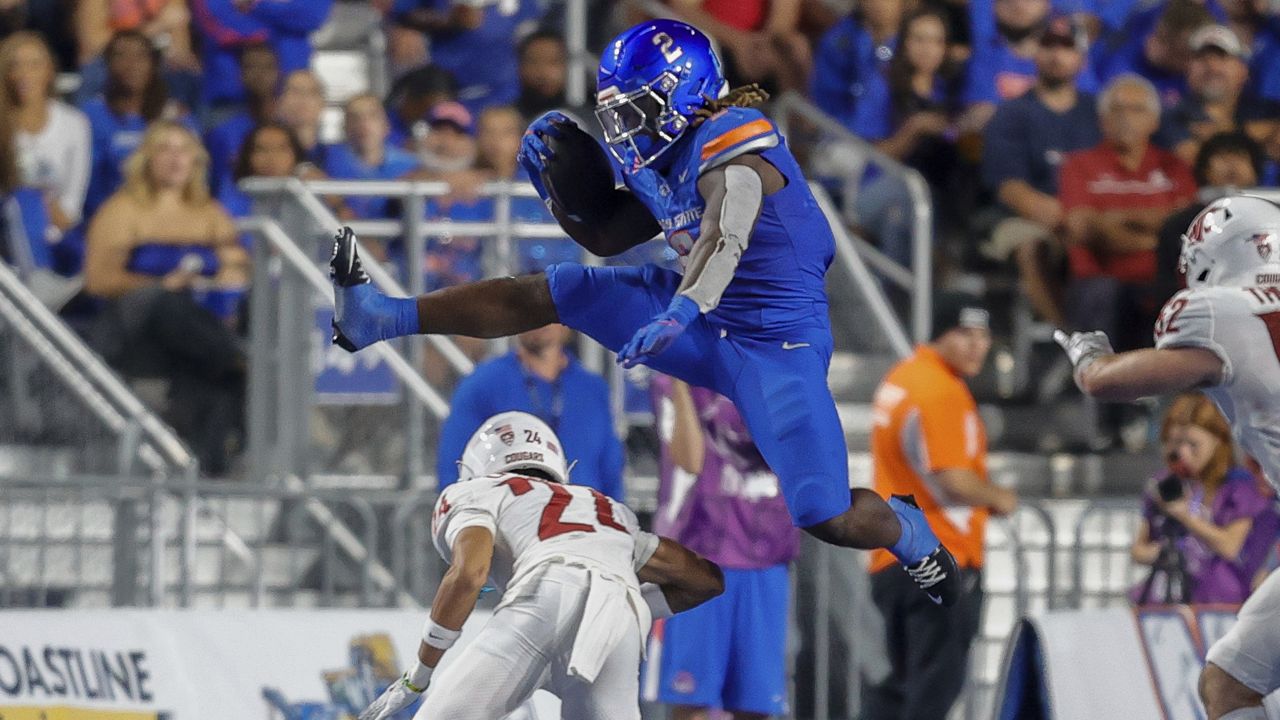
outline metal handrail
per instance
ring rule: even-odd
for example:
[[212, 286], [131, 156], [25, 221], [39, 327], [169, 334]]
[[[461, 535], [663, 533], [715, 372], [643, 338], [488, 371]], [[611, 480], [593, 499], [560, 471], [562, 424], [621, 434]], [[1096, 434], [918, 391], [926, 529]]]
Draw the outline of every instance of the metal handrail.
[[[7, 298], [11, 317], [22, 317], [49, 343], [36, 349], [48, 360], [56, 355], [81, 374], [88, 384], [74, 381], [67, 384], [91, 409], [104, 399], [124, 420], [136, 422], [146, 438], [163, 459], [179, 470], [185, 471], [196, 466], [197, 461], [174, 432], [143, 404], [105, 362], [84, 345], [83, 341], [33, 295], [8, 265], [0, 262], [0, 291]], [[92, 388], [98, 391], [96, 397], [88, 393]]]
[[1092, 549], [1113, 550], [1104, 540], [1101, 547], [1088, 546], [1085, 541], [1085, 523], [1099, 512], [1111, 513], [1117, 511], [1133, 512], [1138, 509], [1134, 499], [1106, 498], [1092, 500], [1080, 514], [1074, 528], [1074, 542], [1072, 548], [1072, 607], [1081, 607], [1084, 599], [1084, 564], [1083, 560], [1086, 550]]
[[[912, 230], [912, 267], [885, 273], [892, 281], [900, 282], [909, 276], [911, 282], [908, 288], [912, 293], [911, 323], [912, 335], [917, 342], [927, 341], [930, 335], [932, 284], [932, 198], [927, 184], [920, 172], [877, 149], [874, 145], [859, 137], [808, 99], [794, 91], [787, 91], [774, 100], [774, 114], [780, 129], [785, 136], [789, 128], [788, 113], [793, 112], [801, 115], [824, 131], [833, 134], [850, 143], [882, 169], [901, 178], [906, 186], [912, 206], [914, 220]], [[859, 237], [854, 244], [864, 254], [871, 246]], [[879, 266], [895, 262], [887, 258], [877, 257], [875, 264]]]
[[[241, 189], [252, 197], [261, 198], [286, 193], [301, 205], [319, 226], [336, 229], [344, 225], [314, 193], [312, 187], [329, 188], [323, 192], [338, 194], [353, 194], [370, 184], [388, 192], [379, 194], [404, 198], [416, 196], [442, 196], [448, 192], [448, 184], [432, 182], [384, 181], [359, 181], [314, 181], [308, 184], [296, 178], [246, 178], [240, 182]], [[465, 376], [474, 369], [474, 364], [447, 336], [427, 335], [425, 340], [432, 344], [455, 371]], [[374, 283], [393, 294], [401, 296], [412, 295], [378, 263], [365, 263], [364, 268]], [[368, 250], [357, 240], [358, 249], [369, 258]]]
[[[332, 307], [333, 301], [332, 286], [328, 278], [292, 240], [275, 221], [267, 218], [247, 218], [237, 222], [239, 230], [257, 233], [271, 245], [281, 259], [296, 272]], [[448, 403], [435, 388], [431, 386], [396, 349], [386, 343], [376, 343], [369, 350], [379, 355], [401, 382], [439, 419], [447, 418], [449, 409]]]
[[815, 182], [810, 182], [810, 188], [833, 233], [838, 257], [854, 280], [854, 288], [868, 305], [874, 318], [885, 334], [895, 354], [900, 358], [908, 356], [912, 350], [912, 345], [879, 286], [875, 281], [853, 244], [850, 234], [842, 222], [824, 188]]

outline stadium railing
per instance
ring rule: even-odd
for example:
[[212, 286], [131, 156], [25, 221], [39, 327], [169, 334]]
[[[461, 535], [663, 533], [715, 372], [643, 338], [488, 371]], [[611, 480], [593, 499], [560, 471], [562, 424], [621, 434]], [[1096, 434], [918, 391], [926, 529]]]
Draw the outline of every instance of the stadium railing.
[[788, 91], [772, 101], [771, 114], [789, 143], [801, 157], [812, 178], [822, 176], [836, 179], [841, 198], [841, 213], [827, 212], [833, 227], [853, 215], [854, 200], [869, 168], [874, 168], [886, 176], [897, 178], [907, 190], [911, 216], [911, 266], [906, 267], [886, 256], [862, 237], [849, 233], [858, 254], [888, 282], [910, 294], [910, 334], [918, 342], [929, 338], [933, 284], [932, 254], [933, 222], [932, 200], [927, 183], [918, 171], [883, 153], [872, 144], [854, 134], [808, 99], [796, 92]]
[[[517, 243], [529, 240], [565, 238], [562, 228], [549, 219], [533, 223], [513, 217], [512, 202], [538, 197], [527, 183], [493, 182], [479, 188], [478, 197], [492, 200], [494, 212], [490, 221], [459, 221], [426, 217], [428, 200], [448, 197], [453, 190], [443, 182], [380, 181], [312, 181], [255, 178], [242, 181], [241, 187], [255, 199], [255, 218], [243, 227], [264, 233], [263, 218], [271, 218], [280, 232], [271, 229], [270, 246], [258, 243], [255, 286], [272, 290], [255, 293], [250, 324], [254, 342], [249, 421], [251, 472], [255, 476], [291, 474], [306, 478], [311, 454], [307, 449], [307, 415], [315, 403], [309, 347], [315, 328], [309, 297], [324, 306], [331, 303], [322, 266], [328, 260], [334, 230], [342, 225], [321, 198], [325, 196], [375, 196], [398, 200], [401, 211], [397, 219], [361, 220], [346, 222], [364, 241], [397, 239], [403, 244], [403, 268], [425, 268], [428, 238], [470, 236], [482, 239], [484, 275], [501, 276], [517, 271]], [[838, 267], [852, 279], [847, 289], [874, 322], [869, 326], [900, 356], [910, 352], [910, 339], [868, 266], [852, 235], [843, 226], [825, 189], [815, 183], [810, 185], [836, 233]], [[408, 404], [402, 429], [406, 452], [400, 479], [401, 487], [417, 487], [429, 483], [424, 454], [428, 436], [427, 413], [439, 421], [446, 413], [428, 394], [444, 395], [446, 391], [417, 376], [412, 389], [423, 401]], [[450, 337], [430, 336], [401, 340], [404, 362], [396, 359], [395, 377], [406, 380], [412, 369], [423, 369], [428, 343], [459, 376], [469, 373], [473, 364]], [[606, 361], [606, 349], [583, 336], [579, 355], [585, 365], [608, 378], [619, 434], [625, 434], [624, 375], [616, 363]], [[371, 258], [377, 257], [362, 247], [371, 279], [391, 295], [417, 295], [427, 290], [423, 272], [406, 272], [402, 283]], [[624, 256], [623, 261], [673, 260], [662, 255], [664, 243], [655, 241]], [[607, 261], [582, 251], [581, 262], [600, 266]], [[332, 404], [358, 405], [367, 399], [335, 397]], [[833, 313], [855, 313], [852, 309], [833, 305]], [[388, 345], [381, 344], [384, 359], [392, 356]], [[272, 448], [270, 458], [254, 448]]]
[[[166, 565], [161, 560], [163, 552], [157, 540], [163, 530], [155, 505], [167, 501], [158, 488], [161, 483], [179, 481], [186, 488], [198, 478], [198, 463], [181, 441], [80, 338], [34, 296], [10, 267], [0, 262], [0, 330], [15, 341], [6, 343], [11, 401], [15, 424], [24, 411], [20, 406], [25, 395], [38, 396], [34, 409], [37, 413], [54, 413], [56, 401], [66, 400], [82, 413], [74, 422], [78, 439], [88, 444], [102, 434], [115, 440], [115, 457], [99, 463], [90, 457], [79, 458], [75, 470], [107, 472], [118, 482], [137, 477], [147, 479], [146, 493], [122, 498], [113, 507], [114, 524], [123, 527], [142, 526], [148, 539], [144, 548], [137, 533], [117, 533], [109, 540], [115, 571], [109, 585], [113, 603], [125, 605], [141, 602], [157, 603], [164, 594]], [[0, 473], [0, 492], [10, 499], [15, 491], [14, 483], [26, 479]], [[139, 586], [136, 566], [149, 561], [151, 569], [144, 587]], [[178, 574], [184, 575], [190, 571], [190, 555], [184, 551], [177, 564]], [[47, 547], [42, 541], [35, 544], [37, 567], [42, 567]], [[38, 583], [30, 600], [38, 604], [48, 599]], [[6, 587], [12, 587], [12, 566], [5, 562]], [[184, 526], [192, 522], [192, 515], [183, 512], [177, 521]], [[51, 396], [49, 385], [65, 390], [65, 395]], [[151, 512], [140, 506], [143, 502], [151, 504]], [[31, 354], [17, 352], [24, 346]]]

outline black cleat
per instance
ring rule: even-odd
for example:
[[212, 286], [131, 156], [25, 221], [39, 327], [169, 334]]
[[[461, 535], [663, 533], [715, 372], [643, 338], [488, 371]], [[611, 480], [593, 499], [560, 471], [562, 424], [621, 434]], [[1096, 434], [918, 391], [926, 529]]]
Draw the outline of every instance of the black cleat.
[[330, 261], [330, 277], [335, 289], [335, 314], [332, 323], [333, 332], [332, 343], [350, 352], [354, 352], [360, 348], [344, 334], [339, 325], [343, 316], [345, 301], [343, 289], [371, 283], [370, 279], [363, 267], [358, 254], [356, 236], [349, 227], [344, 226], [336, 233], [333, 250]]
[[907, 573], [935, 604], [951, 607], [963, 593], [962, 577], [954, 557], [940, 542], [932, 531], [912, 495], [893, 495], [889, 502], [903, 527], [903, 532], [911, 532], [912, 544], [916, 548], [914, 558], [927, 551], [923, 558], [911, 564], [902, 565]]

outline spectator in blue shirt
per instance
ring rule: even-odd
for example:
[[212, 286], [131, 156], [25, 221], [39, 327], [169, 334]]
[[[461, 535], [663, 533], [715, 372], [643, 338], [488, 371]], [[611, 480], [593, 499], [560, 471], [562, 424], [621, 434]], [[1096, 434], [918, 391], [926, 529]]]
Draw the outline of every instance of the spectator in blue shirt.
[[106, 78], [103, 95], [84, 103], [81, 108], [89, 120], [92, 146], [92, 166], [83, 215], [90, 218], [102, 203], [122, 185], [125, 160], [136, 150], [148, 123], [161, 118], [188, 120], [185, 110], [169, 98], [163, 74], [161, 53], [141, 31], [125, 30], [115, 34], [105, 48]]
[[245, 93], [245, 107], [211, 129], [203, 139], [210, 156], [211, 190], [217, 195], [225, 184], [230, 181], [237, 154], [246, 137], [254, 127], [275, 117], [281, 75], [278, 59], [270, 46], [265, 44], [254, 44], [241, 49], [239, 74]]
[[1245, 38], [1250, 38], [1253, 52], [1250, 68], [1250, 89], [1268, 100], [1280, 100], [1280, 6], [1267, 0], [1252, 0], [1234, 3], [1238, 12], [1231, 17], [1232, 26]]
[[513, 103], [518, 95], [516, 44], [525, 34], [532, 31], [541, 15], [541, 9], [537, 0], [509, 0], [479, 3], [466, 0], [396, 0], [393, 11], [397, 23], [429, 35], [431, 61], [450, 72], [460, 81], [458, 99], [474, 114], [487, 105]]
[[1199, 29], [1214, 22], [1214, 16], [1204, 5], [1188, 0], [1169, 0], [1150, 9], [1133, 15], [1123, 29], [1095, 46], [1092, 60], [1099, 79], [1103, 84], [1125, 73], [1137, 73], [1154, 84], [1164, 107], [1171, 107], [1181, 99], [1186, 90], [1186, 72], [1191, 59], [1190, 37]]
[[1232, 30], [1225, 26], [1211, 25], [1200, 29], [1190, 39], [1193, 55], [1188, 68], [1188, 92], [1176, 106], [1164, 110], [1161, 127], [1154, 140], [1158, 144], [1173, 151], [1185, 162], [1194, 166], [1201, 143], [1216, 133], [1245, 130], [1252, 135], [1264, 136], [1273, 129], [1280, 117], [1280, 103], [1259, 98], [1247, 89], [1249, 50]]
[[903, 18], [903, 0], [865, 0], [859, 3], [856, 11], [838, 23], [822, 37], [816, 52], [811, 94], [816, 105], [848, 127], [852, 127], [857, 106], [870, 84], [880, 77], [892, 58], [897, 44], [897, 34]]
[[[890, 62], [886, 74], [872, 79], [854, 114], [853, 131], [866, 139], [874, 142], [881, 151], [923, 172], [932, 189], [942, 226], [949, 226], [949, 212], [954, 206], [947, 191], [956, 170], [954, 121], [959, 107], [947, 58], [947, 21], [937, 9], [928, 7], [910, 13], [902, 24], [898, 51]], [[857, 198], [858, 215], [864, 226], [878, 238], [882, 252], [903, 264], [911, 263], [912, 208], [901, 179], [881, 174], [860, 191]]]
[[[419, 162], [415, 154], [389, 143], [388, 138], [390, 130], [388, 120], [380, 98], [372, 94], [361, 94], [349, 100], [345, 107], [345, 125], [346, 143], [332, 146], [329, 150], [324, 169], [329, 176], [339, 179], [365, 179], [382, 180], [399, 179], [419, 167]], [[356, 218], [371, 219], [387, 217], [391, 205], [386, 197], [353, 196], [346, 199], [346, 203]]]
[[[528, 182], [527, 175], [515, 158], [526, 125], [520, 113], [511, 106], [495, 106], [485, 110], [479, 117], [477, 133], [478, 168], [491, 174], [493, 179], [524, 183]], [[581, 248], [569, 238], [564, 236], [556, 238], [517, 238], [516, 266], [509, 271], [522, 273], [543, 271], [547, 266], [561, 262], [579, 262], [582, 257]], [[514, 222], [542, 223], [556, 223], [538, 197], [518, 197], [511, 200], [511, 216]]]
[[625, 501], [623, 481], [624, 460], [622, 445], [615, 433], [607, 385], [603, 378], [587, 370], [564, 349], [570, 334], [566, 327], [553, 324], [516, 336], [512, 352], [479, 364], [472, 374], [461, 381], [453, 395], [450, 412], [441, 429], [437, 461], [438, 490], [442, 490], [458, 480], [457, 462], [469, 437], [485, 419], [499, 412], [517, 410], [531, 413], [546, 422], [561, 437], [566, 458], [576, 462], [582, 472], [571, 475], [571, 480], [584, 482], [616, 500]]
[[1022, 96], [1000, 105], [984, 132], [982, 174], [983, 184], [994, 193], [1008, 217], [997, 223], [983, 254], [1000, 262], [1012, 257], [1018, 268], [1024, 292], [1039, 316], [1058, 327], [1066, 322], [1049, 279], [1044, 257], [1055, 248], [1054, 232], [1062, 223], [1062, 209], [1057, 197], [1059, 168], [1066, 153], [1096, 146], [1101, 140], [1094, 97], [1077, 89], [1076, 79], [1083, 68], [1085, 51], [1079, 25], [1066, 17], [1055, 18], [1040, 37], [1035, 59], [1037, 70], [1036, 86]]
[[242, 148], [238, 151], [236, 161], [229, 181], [222, 186], [217, 198], [229, 215], [236, 219], [250, 216], [252, 209], [252, 200], [236, 186], [239, 181], [249, 177], [268, 177], [281, 178], [296, 176], [304, 162], [304, 152], [297, 138], [289, 128], [279, 123], [272, 122], [261, 125], [251, 130], [244, 140]]
[[[1050, 18], [1050, 4], [1048, 0], [995, 0], [996, 35], [975, 43], [968, 67], [965, 96], [970, 109], [963, 124], [966, 129], [980, 131], [990, 119], [999, 103], [1019, 97], [1033, 86], [1036, 80], [1035, 56], [1039, 37]], [[1076, 79], [1080, 89], [1092, 92], [1096, 86], [1090, 73], [1083, 73]], [[976, 24], [975, 9], [971, 7], [971, 16]]]
[[204, 100], [210, 107], [243, 101], [245, 93], [238, 67], [238, 55], [241, 48], [256, 43], [266, 43], [275, 51], [280, 70], [284, 74], [309, 67], [311, 53], [310, 34], [321, 27], [330, 14], [334, 0], [190, 0], [194, 23], [201, 44], [204, 75]]
[[303, 150], [305, 160], [320, 168], [326, 165], [328, 146], [321, 142], [321, 124], [325, 103], [325, 89], [319, 77], [312, 70], [296, 70], [285, 77], [277, 105], [276, 118], [292, 131]]

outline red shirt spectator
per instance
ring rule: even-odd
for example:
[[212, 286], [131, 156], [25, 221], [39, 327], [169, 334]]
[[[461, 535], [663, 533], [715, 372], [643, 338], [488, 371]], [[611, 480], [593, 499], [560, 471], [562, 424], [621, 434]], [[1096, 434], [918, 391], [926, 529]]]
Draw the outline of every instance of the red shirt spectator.
[[[1196, 185], [1188, 167], [1170, 152], [1149, 144], [1135, 169], [1127, 166], [1114, 146], [1105, 142], [1093, 148], [1070, 154], [1062, 168], [1060, 178], [1060, 199], [1064, 213], [1082, 207], [1105, 213], [1109, 211], [1156, 210], [1170, 212], [1194, 199]], [[1155, 277], [1155, 253], [1153, 249], [1116, 253], [1098, 253], [1087, 244], [1072, 244], [1069, 249], [1072, 274], [1077, 278], [1108, 275], [1126, 282], [1147, 283]]]

